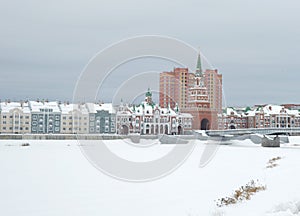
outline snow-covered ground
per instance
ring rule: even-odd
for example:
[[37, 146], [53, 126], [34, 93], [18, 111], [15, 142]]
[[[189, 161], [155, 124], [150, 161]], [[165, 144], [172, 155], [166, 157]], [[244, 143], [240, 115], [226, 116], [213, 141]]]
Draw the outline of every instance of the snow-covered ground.
[[[204, 141], [197, 141], [197, 147], [185, 163], [173, 173], [159, 180], [143, 183], [132, 183], [120, 181], [107, 176], [91, 165], [82, 153], [76, 141], [29, 141], [30, 147], [19, 146], [25, 141], [15, 141], [4, 140], [0, 141], [0, 215], [7, 216], [64, 216], [68, 215], [77, 216], [118, 216], [122, 215], [139, 216], [164, 216], [168, 215], [177, 216], [200, 216], [205, 215], [252, 216], [256, 215], [281, 216], [300, 215], [300, 145], [300, 137], [290, 137], [291, 143], [283, 145], [279, 148], [263, 148], [248, 141], [235, 141], [232, 145], [220, 146], [217, 153], [211, 162], [203, 168], [199, 168], [200, 157], [206, 145]], [[159, 157], [172, 149], [173, 145], [155, 145], [137, 150], [124, 140], [106, 141], [111, 149], [123, 157], [137, 155], [137, 159], [149, 160], [151, 154]], [[216, 207], [215, 200], [231, 195], [234, 190], [254, 179], [266, 185], [267, 189], [254, 195], [251, 200], [234, 205], [220, 208]], [[277, 167], [270, 169], [265, 168], [269, 159], [279, 156], [283, 158], [277, 162]]]

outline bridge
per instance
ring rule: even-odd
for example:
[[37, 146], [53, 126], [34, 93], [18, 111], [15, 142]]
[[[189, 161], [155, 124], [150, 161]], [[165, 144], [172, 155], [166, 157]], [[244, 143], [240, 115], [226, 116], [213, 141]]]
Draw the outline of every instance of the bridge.
[[218, 130], [210, 130], [206, 131], [206, 134], [210, 136], [219, 136], [232, 135], [236, 136], [250, 134], [272, 135], [276, 135], [285, 134], [291, 135], [300, 134], [300, 127], [296, 127], [292, 128], [256, 128], [238, 129]]

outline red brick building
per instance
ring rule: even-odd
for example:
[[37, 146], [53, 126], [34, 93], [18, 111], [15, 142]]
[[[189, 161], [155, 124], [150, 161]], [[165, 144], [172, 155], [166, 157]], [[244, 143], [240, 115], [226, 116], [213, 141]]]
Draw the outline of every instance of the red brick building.
[[206, 70], [203, 74], [200, 54], [198, 54], [197, 67], [195, 73], [189, 73], [188, 68], [176, 68], [170, 72], [162, 72], [160, 75], [160, 107], [169, 107], [174, 108], [176, 103], [182, 111], [193, 115], [193, 129], [198, 130], [218, 129], [218, 112], [222, 113], [222, 75], [218, 74], [218, 70]]
[[178, 104], [179, 108], [185, 108], [187, 103], [188, 93], [189, 77], [188, 68], [174, 68], [174, 70], [170, 72], [162, 72], [160, 75], [160, 101], [159, 103], [161, 107], [165, 108], [169, 106], [169, 104], [171, 108], [174, 108], [176, 103]]

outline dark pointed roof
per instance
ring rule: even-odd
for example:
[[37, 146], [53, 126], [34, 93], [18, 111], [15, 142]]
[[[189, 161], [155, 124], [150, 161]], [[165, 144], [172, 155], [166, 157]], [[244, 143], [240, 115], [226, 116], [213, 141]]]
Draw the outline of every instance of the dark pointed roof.
[[196, 72], [196, 76], [198, 76], [202, 77], [203, 75], [202, 69], [201, 56], [199, 51], [197, 62]]
[[148, 91], [146, 93], [146, 97], [152, 97], [152, 94], [150, 88], [148, 88]]

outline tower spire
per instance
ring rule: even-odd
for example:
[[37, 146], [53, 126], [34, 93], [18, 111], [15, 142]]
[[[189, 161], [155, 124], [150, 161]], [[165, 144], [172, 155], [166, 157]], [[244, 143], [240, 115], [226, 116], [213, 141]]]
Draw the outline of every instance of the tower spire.
[[203, 76], [202, 67], [201, 59], [200, 50], [199, 50], [197, 62], [196, 72], [196, 76], [198, 76], [202, 77]]

